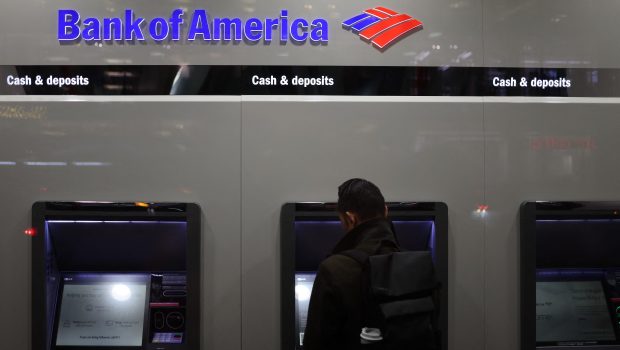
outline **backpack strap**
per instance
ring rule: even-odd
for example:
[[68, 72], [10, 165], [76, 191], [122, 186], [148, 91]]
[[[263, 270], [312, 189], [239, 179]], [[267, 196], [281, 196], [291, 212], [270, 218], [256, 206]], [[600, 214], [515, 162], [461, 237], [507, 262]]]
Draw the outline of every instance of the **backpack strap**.
[[345, 256], [355, 261], [361, 266], [360, 286], [361, 296], [361, 303], [360, 307], [361, 315], [362, 327], [382, 328], [380, 322], [378, 322], [377, 311], [375, 309], [377, 305], [373, 304], [373, 298], [371, 294], [370, 281], [370, 269], [369, 258], [371, 255], [361, 250], [351, 249], [339, 253], [337, 254]]

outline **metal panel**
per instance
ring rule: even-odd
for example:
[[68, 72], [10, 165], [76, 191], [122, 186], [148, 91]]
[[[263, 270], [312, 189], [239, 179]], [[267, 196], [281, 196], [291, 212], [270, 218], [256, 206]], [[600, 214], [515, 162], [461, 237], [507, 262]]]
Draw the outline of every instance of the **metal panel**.
[[28, 349], [30, 341], [30, 241], [22, 232], [30, 223], [28, 210], [33, 202], [43, 200], [182, 201], [199, 203], [203, 209], [202, 276], [202, 347], [210, 349], [240, 349], [240, 213], [240, 99], [223, 98], [224, 102], [194, 100], [134, 102], [102, 98], [88, 102], [0, 102], [0, 106], [9, 106], [0, 117], [0, 177], [2, 181], [0, 196], [4, 201], [0, 214], [3, 230], [0, 236], [0, 273], [3, 277], [0, 299], [5, 301], [0, 306], [0, 336], [3, 340], [3, 347], [19, 350]]
[[620, 195], [620, 166], [616, 150], [620, 149], [620, 139], [616, 136], [620, 126], [618, 117], [619, 103], [618, 99], [488, 99], [484, 106], [486, 139], [486, 194], [489, 211], [486, 219], [485, 264], [486, 349], [515, 350], [519, 348], [519, 206], [524, 200], [617, 200]]
[[[285, 65], [420, 65], [436, 66], [449, 65], [465, 66], [482, 65], [483, 48], [482, 41], [482, 0], [441, 1], [423, 0], [414, 2], [390, 1], [379, 2], [366, 0], [351, 1], [312, 0], [300, 2], [286, 2], [267, 0], [200, 1], [192, 0], [177, 2], [154, 2], [111, 0], [103, 2], [75, 2], [60, 0], [40, 2], [13, 0], [5, 0], [2, 7], [11, 10], [0, 13], [0, 42], [2, 46], [0, 65], [37, 64], [154, 64]], [[141, 43], [129, 42], [97, 45], [83, 41], [77, 44], [61, 43], [57, 40], [57, 9], [77, 9], [82, 17], [124, 17], [125, 8], [134, 8], [136, 15], [149, 20], [154, 17], [169, 18], [174, 8], [185, 8], [190, 15], [195, 8], [205, 8], [211, 17], [279, 18], [281, 9], [288, 9], [289, 22], [298, 17], [311, 20], [320, 16], [329, 21], [329, 43], [324, 45], [297, 44], [290, 40], [284, 45], [277, 40], [278, 31], [272, 44], [239, 42], [235, 43], [195, 42], [167, 42], [157, 43], [149, 40]], [[358, 35], [342, 28], [342, 22], [368, 9], [381, 5], [409, 15], [424, 22], [424, 29], [407, 37], [383, 52], [362, 41]], [[191, 20], [186, 13], [183, 33], [187, 34]]]
[[382, 190], [387, 200], [396, 201], [402, 200], [441, 201], [448, 205], [450, 225], [449, 240], [449, 349], [479, 349], [484, 340], [483, 309], [483, 223], [472, 216], [474, 209], [482, 200], [483, 143], [482, 136], [482, 106], [478, 103], [461, 103], [445, 98], [431, 99], [409, 98], [280, 98], [254, 97], [244, 101], [242, 124], [242, 197], [243, 349], [279, 349], [279, 217], [281, 205], [286, 202], [336, 200], [338, 184], [351, 177], [365, 177], [376, 183]]
[[484, 2], [484, 44], [485, 48], [484, 61], [485, 66], [512, 67], [575, 67], [618, 68], [620, 60], [620, 46], [617, 39], [617, 18], [620, 13], [617, 2], [613, 0], [554, 0], [542, 1], [530, 0], [524, 1], [494, 0]]

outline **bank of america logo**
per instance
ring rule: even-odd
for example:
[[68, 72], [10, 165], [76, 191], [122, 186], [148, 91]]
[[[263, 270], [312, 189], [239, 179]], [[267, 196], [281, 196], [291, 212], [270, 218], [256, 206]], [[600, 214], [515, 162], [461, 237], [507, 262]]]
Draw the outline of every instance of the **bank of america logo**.
[[363, 40], [371, 42], [380, 50], [384, 50], [399, 40], [412, 33], [422, 29], [423, 23], [406, 14], [396, 12], [388, 8], [381, 6], [365, 10], [364, 12], [346, 20], [342, 24], [343, 28], [350, 30], [359, 35]]

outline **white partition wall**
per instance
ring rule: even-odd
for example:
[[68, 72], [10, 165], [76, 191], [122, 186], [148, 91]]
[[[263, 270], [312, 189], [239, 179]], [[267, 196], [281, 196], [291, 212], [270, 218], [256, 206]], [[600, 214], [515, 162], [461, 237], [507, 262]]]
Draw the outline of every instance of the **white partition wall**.
[[242, 244], [243, 344], [245, 349], [279, 348], [279, 305], [279, 262], [278, 231], [280, 207], [284, 202], [305, 201], [334, 201], [337, 197], [337, 186], [348, 178], [361, 177], [371, 179], [381, 188], [388, 201], [440, 201], [448, 204], [450, 225], [449, 238], [449, 341], [451, 349], [474, 349], [484, 342], [483, 297], [484, 238], [483, 222], [472, 214], [483, 198], [483, 139], [482, 106], [478, 98], [461, 101], [444, 98], [280, 98], [246, 97], [243, 104], [242, 135]]
[[46, 102], [1, 101], [0, 106], [9, 106], [17, 112], [0, 116], [0, 177], [2, 181], [0, 196], [5, 202], [0, 213], [0, 221], [4, 223], [0, 237], [0, 273], [3, 277], [0, 298], [7, 301], [0, 305], [0, 330], [6, 349], [30, 349], [30, 242], [22, 232], [30, 226], [30, 208], [35, 201], [53, 200], [142, 201], [182, 201], [199, 203], [203, 210], [202, 345], [205, 349], [239, 349], [241, 332], [239, 325], [241, 316], [240, 263], [240, 131], [241, 113], [240, 97], [207, 98], [197, 101], [191, 98], [162, 101], [155, 99], [130, 102], [125, 98], [92, 98], [87, 102], [72, 102], [75, 98], [51, 98]]
[[[616, 130], [620, 129], [616, 99], [466, 98], [249, 97], [189, 98], [169, 98], [165, 101], [91, 98], [84, 102], [52, 97], [42, 102], [5, 99], [0, 105], [11, 106], [16, 113], [2, 115], [0, 160], [1, 192], [7, 202], [0, 214], [4, 223], [0, 269], [12, 288], [1, 288], [2, 298], [12, 301], [0, 305], [5, 316], [1, 329], [12, 349], [29, 349], [30, 244], [22, 231], [29, 226], [29, 206], [37, 200], [113, 200], [190, 201], [200, 203], [204, 211], [202, 343], [205, 349], [279, 349], [279, 209], [283, 202], [336, 200], [336, 186], [349, 177], [366, 177], [378, 183], [389, 200], [429, 200], [446, 202], [449, 209], [449, 310], [449, 349], [519, 349], [518, 208], [523, 200], [615, 200], [620, 193]], [[484, 217], [474, 212], [481, 203], [490, 206]]]
[[615, 150], [620, 146], [620, 139], [616, 136], [620, 126], [618, 115], [620, 108], [618, 99], [521, 99], [487, 98], [484, 108], [485, 117], [486, 195], [489, 211], [485, 221], [486, 230], [485, 293], [486, 337], [487, 341], [486, 348], [519, 349], [519, 318], [506, 315], [519, 315], [519, 207], [523, 201], [549, 200], [565, 201], [584, 200], [592, 201], [617, 200], [620, 196], [620, 162]]

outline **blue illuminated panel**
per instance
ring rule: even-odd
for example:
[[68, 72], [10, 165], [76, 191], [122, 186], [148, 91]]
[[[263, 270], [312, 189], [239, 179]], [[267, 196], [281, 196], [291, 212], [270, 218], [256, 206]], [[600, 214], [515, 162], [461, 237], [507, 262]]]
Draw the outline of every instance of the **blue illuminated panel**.
[[128, 221], [110, 220], [106, 221], [86, 220], [47, 220], [48, 249], [54, 251], [56, 258], [57, 269], [61, 271], [186, 271], [187, 231], [187, 223], [183, 221]]
[[597, 268], [620, 267], [620, 220], [614, 219], [589, 219], [585, 220], [536, 220], [536, 267], [541, 268]]
[[[295, 243], [296, 249], [296, 271], [316, 271], [320, 262], [326, 258], [338, 242], [345, 235], [340, 221], [331, 221], [295, 221], [295, 227], [296, 239]], [[395, 232], [402, 249], [415, 251], [424, 250], [431, 250], [434, 254], [435, 236], [435, 225], [433, 221], [394, 221]]]

